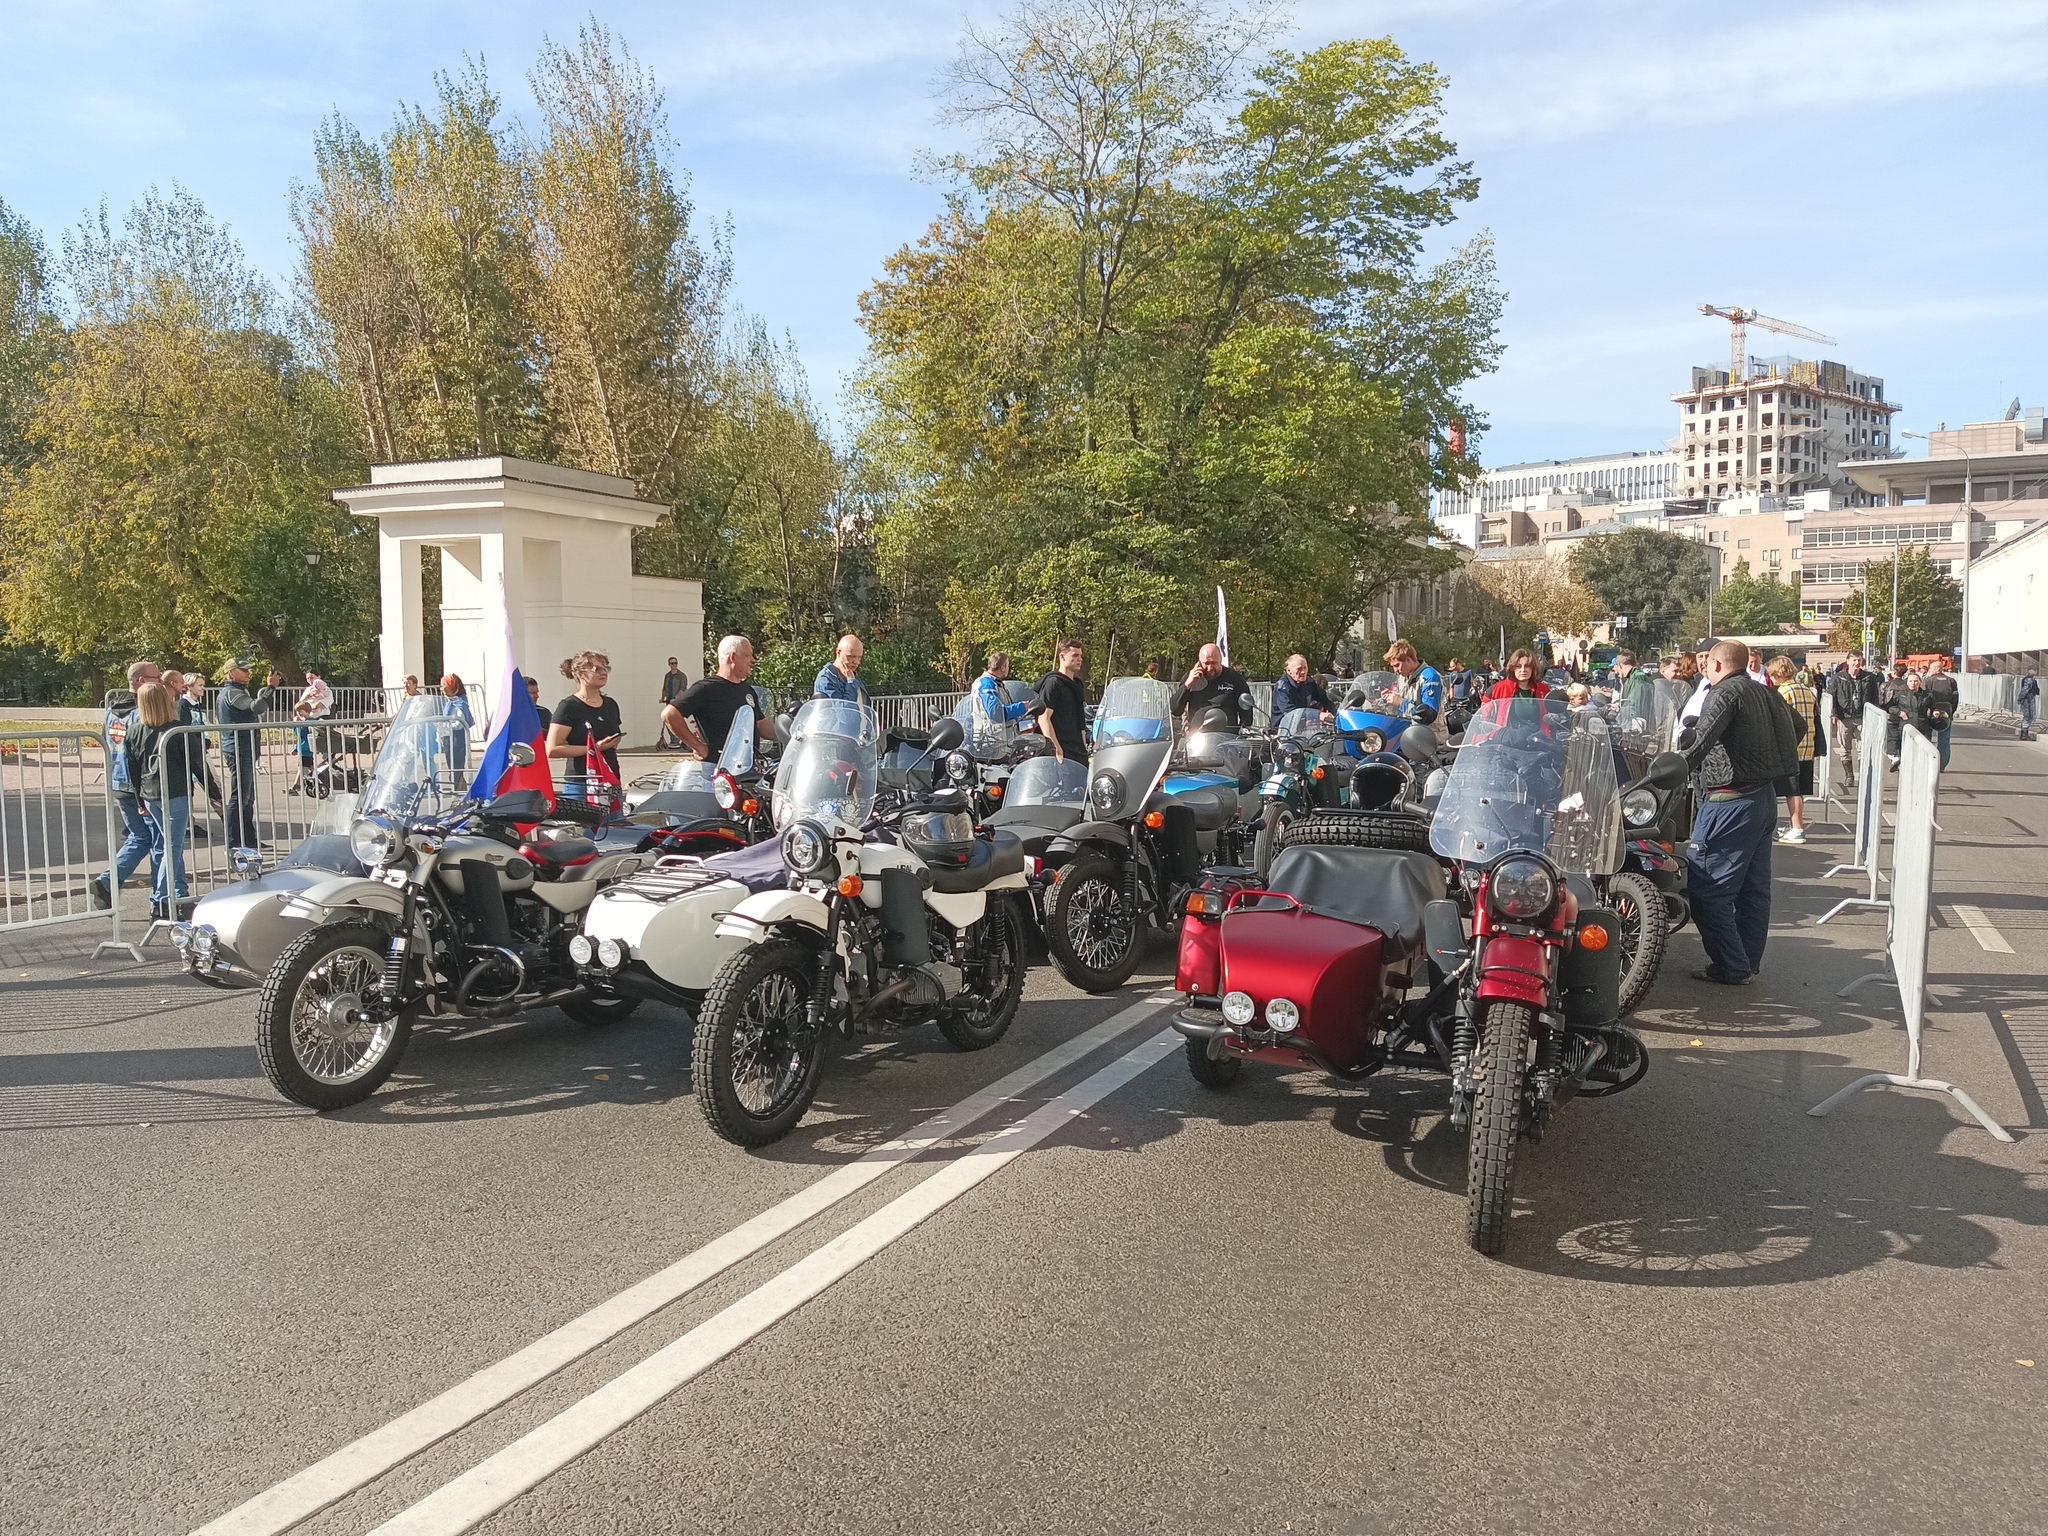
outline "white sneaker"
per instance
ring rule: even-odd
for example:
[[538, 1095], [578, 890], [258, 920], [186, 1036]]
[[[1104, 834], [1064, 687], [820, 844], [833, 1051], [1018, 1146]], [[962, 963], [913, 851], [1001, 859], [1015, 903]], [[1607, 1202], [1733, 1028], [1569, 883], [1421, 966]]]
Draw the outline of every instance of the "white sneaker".
[[1804, 844], [1807, 840], [1804, 828], [1789, 828], [1779, 834], [1778, 841], [1790, 844]]

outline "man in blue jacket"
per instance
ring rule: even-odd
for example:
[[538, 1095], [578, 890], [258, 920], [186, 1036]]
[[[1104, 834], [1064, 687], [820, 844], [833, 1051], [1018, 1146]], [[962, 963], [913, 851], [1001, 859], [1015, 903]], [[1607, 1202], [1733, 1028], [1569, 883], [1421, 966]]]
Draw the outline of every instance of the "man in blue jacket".
[[833, 660], [820, 669], [814, 682], [814, 697], [843, 700], [865, 706], [868, 702], [867, 692], [856, 676], [864, 656], [864, 645], [857, 636], [847, 633], [838, 642]]
[[1315, 709], [1327, 720], [1332, 718], [1333, 704], [1327, 692], [1310, 673], [1307, 658], [1297, 652], [1287, 658], [1282, 675], [1274, 685], [1272, 704], [1272, 724], [1276, 726], [1289, 712], [1299, 709]]
[[1441, 676], [1435, 669], [1422, 663], [1411, 642], [1396, 639], [1384, 654], [1385, 665], [1402, 679], [1402, 703], [1400, 713], [1403, 718], [1422, 724], [1432, 724], [1441, 712], [1444, 702], [1444, 688]]
[[1011, 663], [1007, 653], [998, 651], [990, 654], [986, 669], [975, 681], [972, 692], [976, 705], [974, 716], [976, 723], [975, 740], [978, 746], [984, 736], [999, 737], [1004, 734], [1002, 729], [1028, 712], [1033, 707], [1030, 697], [1012, 702], [1004, 685], [1010, 675]]
[[[135, 693], [144, 683], [161, 681], [160, 669], [150, 661], [136, 661], [127, 668], [128, 688], [110, 694], [103, 716], [103, 733], [107, 746], [107, 773], [126, 828], [126, 837], [115, 856], [114, 886], [123, 886], [157, 845], [160, 835], [155, 822], [147, 818], [130, 777], [124, 744], [135, 703]], [[89, 882], [94, 907], [108, 909], [113, 901], [106, 874], [94, 875]]]

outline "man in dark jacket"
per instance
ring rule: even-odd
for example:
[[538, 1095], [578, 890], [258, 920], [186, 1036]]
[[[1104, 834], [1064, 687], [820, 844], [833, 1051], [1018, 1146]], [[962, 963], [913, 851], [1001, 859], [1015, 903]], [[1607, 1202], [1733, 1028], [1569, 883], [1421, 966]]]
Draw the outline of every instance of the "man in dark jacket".
[[236, 655], [228, 664], [216, 703], [216, 716], [221, 727], [221, 753], [228, 770], [229, 790], [224, 817], [226, 834], [231, 849], [259, 849], [256, 809], [258, 739], [262, 708], [251, 691], [250, 658]]
[[1851, 652], [1843, 669], [1834, 674], [1828, 684], [1835, 714], [1834, 741], [1841, 746], [1845, 762], [1845, 784], [1853, 789], [1857, 778], [1864, 707], [1878, 705], [1879, 684], [1876, 675], [1866, 669], [1861, 652]]
[[1286, 714], [1297, 709], [1316, 709], [1327, 721], [1334, 707], [1328, 694], [1310, 672], [1307, 657], [1297, 653], [1288, 657], [1281, 677], [1275, 683], [1272, 702], [1272, 724], [1277, 725]]
[[1960, 702], [1960, 688], [1944, 659], [1934, 662], [1924, 681], [1924, 688], [1930, 696], [1932, 713], [1936, 718], [1936, 742], [1939, 750], [1941, 765], [1944, 770], [1949, 766], [1951, 757], [1951, 727]]
[[1171, 693], [1170, 706], [1175, 715], [1184, 718], [1190, 731], [1198, 729], [1205, 714], [1212, 710], [1221, 712], [1225, 718], [1223, 729], [1232, 733], [1242, 729], [1245, 723], [1240, 711], [1239, 699], [1250, 690], [1243, 676], [1225, 663], [1220, 648], [1213, 642], [1200, 647], [1197, 662], [1182, 683]]
[[1739, 641], [1721, 641], [1708, 653], [1705, 674], [1710, 690], [1695, 722], [1681, 734], [1678, 745], [1696, 775], [1701, 801], [1688, 848], [1688, 893], [1709, 964], [1694, 979], [1725, 985], [1748, 984], [1760, 969], [1768, 933], [1771, 901], [1771, 852], [1776, 820], [1776, 782], [1797, 773], [1801, 723], [1775, 691], [1747, 676], [1748, 648]]

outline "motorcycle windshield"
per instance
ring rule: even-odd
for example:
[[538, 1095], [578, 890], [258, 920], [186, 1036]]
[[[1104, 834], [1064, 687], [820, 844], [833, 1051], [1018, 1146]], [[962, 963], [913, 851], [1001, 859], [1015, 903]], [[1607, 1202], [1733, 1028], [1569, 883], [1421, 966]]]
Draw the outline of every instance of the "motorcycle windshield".
[[1289, 750], [1307, 750], [1316, 747], [1329, 735], [1331, 727], [1313, 707], [1290, 710], [1280, 721], [1276, 733], [1279, 744]]
[[436, 700], [406, 699], [387, 731], [355, 809], [358, 816], [376, 812], [390, 816], [402, 824], [433, 820], [460, 804], [465, 797], [464, 766], [458, 759], [456, 736], [465, 723], [458, 717], [440, 714]]
[[1003, 803], [1012, 807], [1040, 805], [1080, 806], [1086, 803], [1089, 779], [1089, 765], [1069, 759], [1063, 760], [1048, 756], [1030, 759], [1020, 765], [1010, 778]]
[[1616, 744], [1632, 758], [1647, 758], [1667, 749], [1674, 734], [1678, 703], [1670, 686], [1655, 678], [1638, 683], [1632, 678], [1616, 693], [1609, 712]]
[[[993, 715], [978, 689], [970, 691], [950, 715], [963, 728], [965, 749], [976, 758], [985, 760], [998, 756], [1014, 744], [1018, 735], [1018, 721], [1007, 718], [1007, 709]], [[1014, 680], [1006, 680], [998, 685], [1004, 705], [1027, 701], [1033, 695], [1030, 688]]]
[[774, 820], [778, 830], [801, 818], [813, 818], [831, 827], [857, 832], [874, 812], [879, 768], [879, 737], [873, 712], [862, 704], [847, 700], [813, 699], [803, 705], [794, 718], [788, 746], [777, 769]]
[[1113, 678], [1106, 688], [1093, 726], [1094, 740], [1099, 746], [1114, 746], [1170, 740], [1172, 736], [1171, 686], [1162, 680], [1142, 677]]
[[1619, 869], [1622, 848], [1619, 797], [1611, 738], [1605, 720], [1593, 709], [1571, 710], [1560, 698], [1487, 700], [1472, 718], [1432, 823], [1431, 846], [1441, 857], [1485, 865], [1512, 851], [1544, 854], [1566, 872], [1600, 876]]
[[757, 737], [755, 712], [751, 706], [743, 705], [735, 712], [716, 768], [736, 779], [744, 778], [753, 773], [756, 765]]
[[1376, 671], [1362, 674], [1348, 681], [1342, 699], [1344, 710], [1376, 715], [1399, 715], [1402, 701], [1402, 683], [1398, 676], [1388, 671]]

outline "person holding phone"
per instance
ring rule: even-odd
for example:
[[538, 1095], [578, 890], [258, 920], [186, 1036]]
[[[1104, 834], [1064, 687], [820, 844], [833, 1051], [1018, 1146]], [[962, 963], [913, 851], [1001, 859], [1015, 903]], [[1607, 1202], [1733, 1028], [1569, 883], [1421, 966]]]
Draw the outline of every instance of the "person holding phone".
[[583, 651], [561, 663], [562, 674], [576, 683], [576, 690], [556, 705], [547, 731], [548, 757], [567, 760], [562, 779], [566, 793], [586, 798], [586, 758], [592, 745], [600, 752], [616, 777], [619, 771], [617, 748], [622, 735], [620, 705], [603, 691], [609, 678], [609, 657], [593, 651]]

